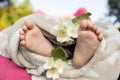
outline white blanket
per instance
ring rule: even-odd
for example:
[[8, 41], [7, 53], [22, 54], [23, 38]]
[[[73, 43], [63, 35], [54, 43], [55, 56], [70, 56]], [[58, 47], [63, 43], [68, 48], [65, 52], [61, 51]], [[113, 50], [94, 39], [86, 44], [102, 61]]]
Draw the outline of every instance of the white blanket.
[[[63, 73], [58, 80], [117, 80], [118, 77], [120, 72], [120, 33], [112, 24], [104, 22], [99, 22], [95, 24], [98, 25], [102, 31], [103, 35], [104, 35], [104, 39], [101, 43], [95, 54], [92, 58], [86, 65], [79, 69], [74, 68], [72, 65], [68, 65], [65, 69]], [[50, 58], [44, 56], [38, 55], [29, 51], [23, 47], [19, 45], [19, 32], [21, 29], [21, 28], [26, 20], [30, 20], [34, 22], [37, 26], [48, 32], [50, 31], [53, 26], [59, 23], [59, 19], [52, 16], [43, 15], [37, 14], [32, 14], [17, 21], [15, 24], [8, 28], [0, 32], [0, 55], [10, 58], [18, 65], [22, 67], [26, 67], [27, 72], [30, 74], [32, 74], [32, 80], [47, 80], [47, 78], [43, 74], [45, 70], [43, 68], [43, 64]]]

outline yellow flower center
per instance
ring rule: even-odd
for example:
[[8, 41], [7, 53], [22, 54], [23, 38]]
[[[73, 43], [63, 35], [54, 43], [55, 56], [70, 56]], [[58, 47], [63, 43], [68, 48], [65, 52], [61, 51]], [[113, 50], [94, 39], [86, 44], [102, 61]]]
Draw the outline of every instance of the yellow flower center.
[[64, 30], [60, 30], [59, 29], [58, 34], [60, 37], [65, 37], [66, 36], [66, 32]]
[[60, 63], [59, 63], [55, 66], [58, 68], [62, 68], [62, 64]]
[[57, 68], [51, 68], [49, 71], [53, 74], [55, 74], [57, 70], [55, 69]]
[[70, 33], [74, 33], [75, 32], [74, 28], [71, 28], [70, 31]]

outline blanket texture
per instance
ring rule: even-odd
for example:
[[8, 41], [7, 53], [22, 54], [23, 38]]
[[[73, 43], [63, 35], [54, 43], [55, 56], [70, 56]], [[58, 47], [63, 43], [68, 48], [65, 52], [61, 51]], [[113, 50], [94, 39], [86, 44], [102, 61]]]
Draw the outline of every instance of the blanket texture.
[[[67, 67], [65, 67], [63, 74], [61, 74], [59, 79], [56, 80], [117, 80], [118, 75], [119, 77], [120, 69], [120, 33], [112, 24], [105, 22], [100, 21], [102, 22], [97, 22], [96, 25], [100, 26], [100, 28], [104, 36], [104, 41], [103, 39], [99, 47], [95, 53], [95, 54], [89, 62], [81, 68], [79, 69], [74, 68], [72, 65], [73, 64], [68, 64]], [[54, 35], [51, 33], [50, 32], [51, 28], [57, 24], [58, 24], [60, 19], [52, 16], [36, 14], [32, 14], [32, 15], [27, 16], [17, 21], [15, 24], [8, 28], [0, 32], [0, 55], [10, 58], [18, 65], [22, 67], [25, 67], [28, 73], [31, 74], [32, 74], [32, 80], [48, 80], [45, 76], [44, 72], [46, 71], [43, 69], [43, 65], [49, 58], [50, 57], [41, 56], [29, 51], [25, 48], [19, 45], [19, 32], [24, 24], [26, 20], [30, 20], [34, 22], [43, 32], [45, 36], [50, 37], [48, 38], [52, 41], [54, 39]]]

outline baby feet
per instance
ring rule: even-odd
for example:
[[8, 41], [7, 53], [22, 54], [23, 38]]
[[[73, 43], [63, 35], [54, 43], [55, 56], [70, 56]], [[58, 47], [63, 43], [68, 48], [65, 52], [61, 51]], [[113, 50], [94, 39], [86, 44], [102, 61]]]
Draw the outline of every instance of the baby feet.
[[[86, 64], [91, 58], [94, 54], [103, 38], [103, 37], [99, 29], [91, 23], [85, 20], [81, 22], [80, 28], [77, 41], [74, 52], [73, 59], [72, 61], [74, 66], [77, 68], [79, 68]], [[45, 38], [41, 31], [34, 23], [30, 21], [26, 21], [25, 24], [20, 32], [20, 45], [24, 46], [26, 48], [31, 51], [44, 56], [51, 56], [51, 52], [54, 48], [50, 42]]]
[[44, 37], [41, 31], [34, 23], [30, 21], [26, 21], [25, 24], [20, 32], [20, 45], [24, 46], [26, 48], [31, 51], [44, 56], [50, 56], [51, 54], [52, 49], [54, 49], [54, 48], [50, 42]]
[[73, 59], [73, 65], [77, 68], [79, 68], [86, 64], [91, 58], [94, 54], [99, 45], [103, 38], [103, 37], [99, 29], [91, 23], [86, 20], [83, 20], [81, 23], [79, 32], [77, 41], [74, 52]]

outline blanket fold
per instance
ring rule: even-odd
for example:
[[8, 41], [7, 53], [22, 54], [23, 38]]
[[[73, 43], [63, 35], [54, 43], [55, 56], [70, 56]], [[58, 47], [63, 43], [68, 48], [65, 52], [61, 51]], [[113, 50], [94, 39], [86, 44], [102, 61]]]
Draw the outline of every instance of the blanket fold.
[[[26, 67], [27, 72], [30, 74], [32, 74], [32, 80], [47, 80], [47, 79], [44, 74], [45, 70], [43, 68], [43, 64], [50, 58], [48, 57], [42, 56], [34, 53], [19, 45], [19, 32], [24, 24], [24, 23], [26, 20], [30, 20], [34, 22], [42, 31], [45, 36], [49, 38], [49, 40], [53, 41], [53, 43], [58, 44], [53, 40], [55, 39], [54, 35], [49, 31], [53, 28], [52, 27], [59, 23], [59, 20], [61, 19], [51, 16], [37, 14], [33, 14], [28, 16], [27, 16], [17, 21], [15, 24], [8, 28], [0, 32], [0, 55], [10, 58], [18, 65], [22, 67]], [[73, 64], [68, 64], [66, 68], [64, 70], [63, 74], [61, 74], [59, 79], [57, 80], [116, 80], [119, 74], [120, 70], [120, 48], [120, 34], [112, 25], [112, 28], [109, 28], [109, 26], [107, 25], [103, 25], [105, 26], [100, 27], [104, 36], [105, 36], [95, 54], [92, 58], [86, 65], [79, 69], [74, 68], [72, 65]], [[115, 32], [112, 32], [112, 30], [111, 29], [114, 29]], [[112, 34], [109, 35], [110, 31]], [[107, 28], [104, 27], [108, 26], [107, 27]], [[96, 24], [98, 24], [97, 22]], [[99, 24], [98, 26], [100, 26]], [[113, 35], [114, 33], [114, 37]], [[109, 76], [111, 77], [108, 77]]]

